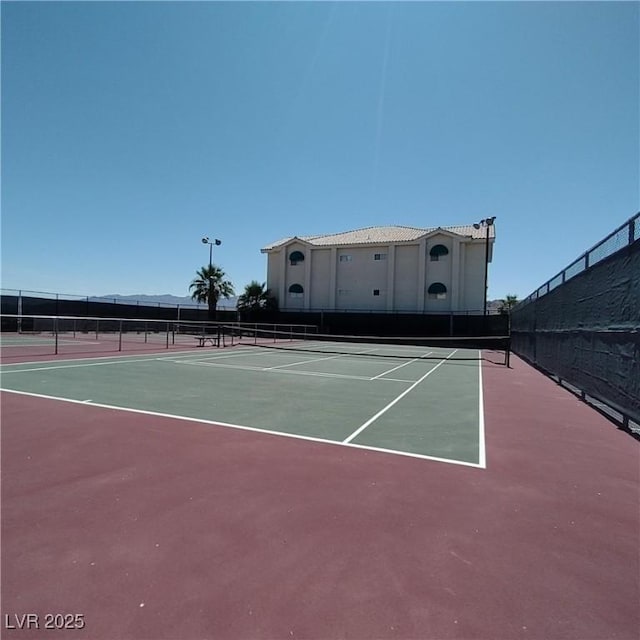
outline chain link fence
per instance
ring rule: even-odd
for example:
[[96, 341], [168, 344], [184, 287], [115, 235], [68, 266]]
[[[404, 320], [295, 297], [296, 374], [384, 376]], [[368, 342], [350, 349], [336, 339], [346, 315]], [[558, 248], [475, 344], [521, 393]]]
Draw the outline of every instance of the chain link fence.
[[513, 308], [511, 320], [512, 350], [611, 417], [633, 433], [640, 433], [640, 214], [639, 212]]

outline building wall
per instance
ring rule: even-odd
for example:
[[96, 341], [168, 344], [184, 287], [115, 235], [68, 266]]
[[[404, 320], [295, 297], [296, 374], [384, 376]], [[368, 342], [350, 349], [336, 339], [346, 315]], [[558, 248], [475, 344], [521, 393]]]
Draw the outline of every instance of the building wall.
[[[412, 311], [433, 313], [455, 311], [481, 311], [484, 304], [484, 277], [485, 243], [477, 241], [473, 242], [442, 233], [411, 244], [341, 247], [313, 247], [296, 242], [268, 254], [267, 286], [277, 298], [281, 309]], [[438, 282], [446, 287], [446, 294], [437, 296], [429, 295], [429, 287]], [[447, 248], [448, 253], [432, 261], [430, 251], [439, 244]], [[306, 258], [292, 266], [289, 256], [295, 251], [300, 251]], [[289, 289], [293, 284], [303, 287], [303, 295], [292, 295]], [[377, 253], [383, 259], [374, 259]]]
[[[439, 312], [451, 310], [452, 306], [453, 285], [452, 278], [453, 246], [454, 242], [451, 237], [440, 234], [427, 239], [426, 253], [425, 310], [429, 312]], [[447, 290], [443, 297], [434, 298], [428, 293], [429, 287], [438, 283], [443, 284]], [[432, 259], [431, 251], [440, 244], [448, 249], [448, 254], [443, 256], [439, 256], [437, 261]]]
[[[292, 309], [303, 309], [308, 308], [307, 303], [310, 294], [308, 282], [308, 273], [310, 276], [310, 265], [311, 259], [310, 252], [307, 247], [299, 243], [294, 243], [287, 246], [285, 250], [285, 277], [284, 296], [285, 304], [280, 303], [280, 307]], [[301, 252], [304, 256], [304, 260], [292, 265], [289, 257], [296, 251]], [[302, 287], [303, 291], [302, 295], [292, 293], [288, 290], [294, 285], [298, 285]]]
[[268, 254], [267, 259], [267, 287], [275, 297], [279, 297], [280, 293], [279, 291], [280, 287], [280, 269], [281, 251]]
[[310, 308], [321, 309], [328, 309], [333, 307], [334, 303], [331, 297], [331, 249], [315, 249], [308, 252], [312, 254], [311, 264], [312, 264], [310, 284]]
[[484, 280], [485, 258], [485, 243], [466, 243], [465, 248], [464, 271], [464, 289], [463, 308], [474, 310], [482, 310], [484, 306]]
[[[389, 249], [385, 245], [377, 247], [350, 247], [340, 248], [337, 252], [336, 287], [336, 308], [346, 310], [387, 310], [387, 274], [389, 259]], [[373, 259], [376, 254], [385, 258], [378, 260]], [[374, 291], [378, 291], [378, 295], [374, 295]]]
[[406, 246], [400, 245], [396, 247], [395, 256], [394, 309], [405, 311], [418, 311], [417, 297], [416, 293], [419, 285], [418, 271], [419, 245], [410, 245]]

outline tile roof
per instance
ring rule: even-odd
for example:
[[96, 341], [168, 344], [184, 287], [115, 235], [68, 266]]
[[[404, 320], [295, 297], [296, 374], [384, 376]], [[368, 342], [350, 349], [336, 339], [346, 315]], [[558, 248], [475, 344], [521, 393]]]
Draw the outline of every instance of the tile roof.
[[[314, 246], [324, 246], [366, 244], [379, 244], [393, 242], [408, 242], [417, 240], [440, 229], [451, 233], [476, 239], [484, 239], [486, 235], [486, 228], [482, 227], [477, 229], [472, 225], [462, 225], [442, 227], [420, 228], [401, 226], [374, 226], [335, 234], [308, 236], [295, 236], [284, 238], [266, 246], [261, 250], [265, 252], [277, 248], [293, 240], [297, 239]], [[489, 231], [489, 238], [495, 238], [495, 226], [490, 226]]]

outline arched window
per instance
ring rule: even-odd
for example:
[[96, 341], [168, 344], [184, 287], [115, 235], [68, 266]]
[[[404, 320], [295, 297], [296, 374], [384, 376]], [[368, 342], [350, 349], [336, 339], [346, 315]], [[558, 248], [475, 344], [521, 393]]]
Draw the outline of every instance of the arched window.
[[299, 251], [293, 251], [289, 256], [290, 263], [292, 266], [296, 265], [301, 262], [303, 262], [305, 258], [303, 253]]
[[445, 285], [441, 283], [437, 282], [431, 284], [428, 289], [428, 297], [431, 299], [446, 299], [447, 289]]
[[430, 251], [430, 261], [438, 261], [444, 257], [444, 256], [448, 255], [449, 251], [447, 247], [441, 244], [437, 244], [432, 247]]
[[303, 297], [304, 291], [303, 287], [299, 284], [293, 284], [289, 287], [288, 292], [289, 290], [289, 296], [292, 298], [299, 298]]

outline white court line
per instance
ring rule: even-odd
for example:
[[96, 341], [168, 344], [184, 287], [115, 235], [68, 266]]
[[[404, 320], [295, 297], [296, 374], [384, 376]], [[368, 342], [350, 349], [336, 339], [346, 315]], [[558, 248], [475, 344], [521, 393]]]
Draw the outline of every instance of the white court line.
[[[172, 356], [158, 357], [158, 353], [166, 353], [166, 349], [161, 352], [154, 351], [148, 354], [134, 354], [103, 356], [98, 356], [87, 358], [78, 358], [46, 360], [12, 363], [2, 363], [0, 371], [3, 373], [12, 373], [45, 370], [43, 367], [37, 367], [15, 371], [16, 370], [5, 370], [6, 367], [15, 367], [46, 364], [49, 363], [73, 363], [66, 366], [53, 366], [49, 369], [64, 368], [76, 368], [89, 366], [93, 366], [99, 364], [115, 364], [161, 360], [175, 361], [176, 357], [188, 355], [197, 356], [192, 350], [186, 351], [175, 351]], [[241, 352], [237, 352], [233, 355], [240, 355], [252, 352], [248, 350]], [[220, 357], [231, 357], [230, 355]]]
[[158, 360], [168, 361], [174, 364], [194, 366], [204, 366], [252, 371], [280, 373], [296, 375], [323, 377], [330, 377], [369, 381], [375, 380], [397, 382], [409, 384], [414, 383], [414, 379], [406, 380], [408, 379], [385, 378], [362, 376], [324, 372], [290, 370], [274, 368], [267, 368], [249, 365], [239, 365], [206, 361], [186, 360], [159, 359]]
[[[479, 405], [478, 409], [479, 413], [479, 466], [486, 469], [486, 454], [485, 431], [484, 411], [483, 388], [482, 365], [481, 357], [478, 362], [479, 370]], [[481, 356], [480, 351], [479, 354]]]
[[[46, 360], [30, 361], [15, 363], [0, 363], [3, 369], [6, 367], [16, 367], [26, 365], [49, 363], [60, 363], [69, 362], [74, 363], [101, 360], [126, 361], [133, 358], [137, 358], [141, 360], [139, 356], [144, 355], [150, 360], [157, 359], [158, 354], [171, 352], [165, 348], [160, 351], [154, 351], [147, 354], [130, 354], [99, 356], [74, 358]], [[177, 351], [173, 352], [174, 357], [184, 354], [194, 354], [193, 349], [186, 351]]]
[[335, 359], [342, 358], [355, 355], [361, 355], [369, 353], [377, 349], [368, 349], [361, 351], [321, 357], [314, 357], [313, 359], [309, 359], [292, 363], [285, 364], [272, 367], [265, 368], [265, 370], [272, 370], [304, 364]]
[[[366, 355], [371, 362], [378, 361], [387, 363], [390, 357], [412, 358], [411, 353], [409, 353], [405, 356], [398, 356], [396, 350], [393, 355], [384, 354], [384, 347], [389, 345], [382, 345], [382, 350], [380, 344], [370, 349], [347, 352], [343, 350], [339, 352], [330, 352], [338, 354], [330, 357], [354, 357], [362, 355]], [[245, 345], [249, 348], [245, 353], [252, 350], [261, 349], [279, 354], [302, 352], [314, 352], [314, 347], [318, 346], [317, 353], [327, 353], [327, 343], [323, 342], [315, 342], [311, 344], [307, 342], [303, 348], [289, 347], [273, 347], [268, 344], [260, 345]], [[336, 348], [345, 343], [334, 343]], [[421, 357], [428, 355], [434, 352], [430, 352]], [[437, 357], [444, 357], [443, 355]], [[318, 359], [325, 359], [324, 357]]]
[[379, 448], [370, 446], [337, 441], [311, 436], [307, 436], [248, 426], [164, 413], [113, 405], [82, 401], [66, 398], [9, 389], [0, 388], [3, 392], [81, 405], [85, 407], [93, 407], [159, 417], [191, 422], [277, 436], [338, 446], [391, 454], [420, 459], [428, 460], [469, 467], [480, 468], [477, 464], [467, 462], [388, 449]]
[[376, 414], [362, 425], [342, 442], [349, 443], [371, 424], [391, 408], [437, 369], [452, 356], [456, 353], [457, 350], [455, 350], [424, 375], [420, 378], [388, 404]]
[[256, 365], [240, 365], [225, 363], [194, 361], [183, 360], [173, 362], [172, 364], [186, 365], [191, 366], [214, 367], [221, 368], [236, 369], [252, 371], [264, 371], [264, 368]]
[[94, 362], [66, 365], [60, 365], [44, 367], [36, 367], [25, 369], [2, 371], [2, 375], [21, 373], [25, 373], [50, 370], [65, 369], [100, 366], [118, 364], [128, 364], [134, 362], [153, 362], [155, 358], [144, 358], [144, 359], [120, 361], [118, 360], [114, 360], [106, 362]]
[[[135, 359], [131, 356], [90, 358], [90, 359], [51, 361], [41, 361], [45, 363], [52, 362], [71, 363], [20, 369], [1, 370], [2, 375], [65, 369], [83, 368], [90, 367], [144, 362], [167, 361], [173, 364], [183, 364], [195, 366], [206, 366], [255, 371], [266, 371], [273, 370], [277, 373], [288, 373], [292, 374], [322, 377], [337, 377], [371, 381], [372, 377], [356, 376], [318, 372], [305, 372], [246, 365], [240, 365], [212, 362], [210, 356], [208, 363], [199, 360], [179, 359], [170, 356], [159, 357], [155, 354], [151, 354], [145, 357]], [[248, 353], [255, 355], [269, 355], [265, 353], [256, 354], [251, 350], [247, 352], [239, 352], [215, 358], [216, 360], [238, 356]], [[414, 381], [388, 378], [388, 381], [409, 383]], [[29, 363], [13, 363], [5, 366], [17, 366], [21, 364], [39, 364], [37, 362]], [[173, 355], [192, 354], [191, 351]]]
[[351, 442], [347, 443], [343, 441], [341, 444], [344, 446], [366, 450], [417, 458], [469, 467], [476, 468], [485, 469], [486, 467], [480, 464], [470, 462], [454, 460], [434, 456], [430, 456], [408, 452], [399, 451], [368, 445], [364, 445]]
[[[337, 378], [354, 380], [371, 381], [371, 378], [363, 376], [358, 376], [325, 372], [302, 371], [281, 369], [272, 372], [277, 373], [304, 376]], [[272, 371], [268, 369], [264, 371]]]
[[161, 357], [157, 357], [156, 360], [178, 363], [202, 362], [213, 361], [238, 357], [249, 354], [257, 356], [268, 355], [268, 352], [262, 352], [256, 353], [255, 350], [247, 349], [244, 350], [234, 351], [234, 353], [228, 353], [225, 355], [197, 354], [192, 354], [194, 357], [185, 359], [177, 353], [178, 358], [170, 356]]
[[[229, 368], [243, 370], [295, 375], [308, 376], [342, 378], [358, 380], [371, 381], [371, 377], [357, 376], [325, 372], [314, 372], [273, 368], [267, 368], [248, 365], [220, 364], [212, 362], [200, 362], [178, 361], [174, 363], [193, 366], [204, 366], [224, 368]], [[412, 381], [404, 381], [407, 382], [414, 382]]]
[[433, 352], [429, 352], [423, 356], [413, 359], [408, 362], [402, 364], [380, 374], [372, 378], [372, 380], [377, 379], [385, 375], [410, 364], [418, 361], [425, 358]]

